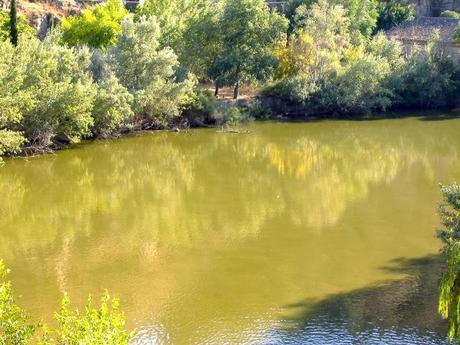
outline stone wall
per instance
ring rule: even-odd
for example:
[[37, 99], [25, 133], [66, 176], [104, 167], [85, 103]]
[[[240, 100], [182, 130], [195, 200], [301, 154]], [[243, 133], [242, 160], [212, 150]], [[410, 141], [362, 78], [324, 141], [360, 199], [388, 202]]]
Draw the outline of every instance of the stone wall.
[[416, 16], [439, 16], [441, 12], [447, 10], [451, 10], [455, 11], [460, 12], [460, 0], [409, 0], [409, 2], [415, 5], [416, 9]]

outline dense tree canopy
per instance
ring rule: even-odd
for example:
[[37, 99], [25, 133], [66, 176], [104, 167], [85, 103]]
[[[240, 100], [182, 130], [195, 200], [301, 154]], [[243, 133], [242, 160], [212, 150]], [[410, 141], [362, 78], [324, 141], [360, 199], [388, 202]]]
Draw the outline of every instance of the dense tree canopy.
[[70, 16], [64, 19], [60, 26], [62, 33], [62, 41], [71, 46], [85, 45], [96, 48], [107, 48], [115, 44], [117, 37], [121, 30], [121, 22], [128, 12], [120, 1], [116, 0], [108, 0], [107, 4], [99, 4], [89, 9], [83, 10], [80, 15]]
[[233, 85], [235, 89], [234, 97], [238, 98], [239, 86], [246, 82], [267, 80], [276, 66], [277, 62], [273, 54], [273, 50], [276, 40], [281, 38], [287, 26], [287, 21], [276, 13], [270, 11], [263, 0], [235, 0], [226, 2], [216, 28], [221, 45], [213, 62], [210, 67], [210, 77], [215, 80], [218, 85]]

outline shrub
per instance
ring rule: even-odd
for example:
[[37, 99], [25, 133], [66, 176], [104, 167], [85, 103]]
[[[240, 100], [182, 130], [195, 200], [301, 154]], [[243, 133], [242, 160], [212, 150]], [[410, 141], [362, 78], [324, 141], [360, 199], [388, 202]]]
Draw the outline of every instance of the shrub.
[[0, 259], [0, 345], [22, 345], [31, 344], [52, 345], [64, 344], [69, 345], [104, 345], [108, 344], [119, 345], [127, 345], [132, 335], [124, 329], [125, 325], [124, 317], [119, 308], [119, 300], [111, 299], [107, 291], [103, 294], [99, 307], [93, 307], [91, 295], [83, 313], [78, 310], [70, 311], [70, 299], [66, 294], [61, 303], [61, 309], [55, 316], [58, 326], [55, 330], [49, 329], [46, 325], [39, 323], [31, 323], [29, 317], [23, 309], [17, 305], [11, 282], [5, 280], [8, 270]]
[[184, 110], [183, 115], [190, 123], [193, 126], [197, 126], [207, 124], [211, 124], [215, 122], [216, 106], [215, 97], [211, 91], [199, 89], [196, 90], [191, 99], [191, 101]]
[[249, 110], [235, 105], [227, 106], [229, 105], [225, 105], [216, 113], [216, 124], [221, 126], [232, 127], [238, 126], [246, 123], [252, 120]]
[[9, 271], [0, 259], [0, 344], [8, 345], [11, 344], [20, 345], [27, 344], [34, 335], [37, 326], [28, 323], [29, 319], [25, 312], [16, 304], [16, 300], [13, 293], [11, 282], [4, 280]]
[[20, 132], [13, 131], [9, 130], [0, 130], [0, 163], [1, 161], [1, 156], [7, 154], [11, 154], [20, 153], [22, 146], [26, 140]]
[[445, 11], [443, 11], [440, 16], [443, 17], [458, 19], [460, 19], [460, 13], [455, 11], [447, 10]]
[[127, 345], [131, 335], [124, 330], [125, 321], [123, 315], [119, 309], [119, 301], [116, 299], [111, 299], [107, 291], [102, 296], [99, 308], [94, 308], [91, 296], [89, 298], [83, 314], [78, 309], [74, 311], [70, 310], [70, 300], [68, 296], [64, 296], [61, 303], [61, 309], [56, 315], [58, 326], [56, 344], [77, 345], [83, 344], [102, 345], [108, 344], [119, 345]]
[[175, 72], [178, 66], [177, 57], [171, 49], [167, 48], [161, 49], [159, 41], [161, 33], [155, 17], [141, 17], [138, 22], [134, 22], [132, 16], [127, 16], [122, 24], [122, 31], [116, 45], [110, 52], [111, 60], [114, 65], [114, 70], [121, 83], [134, 97], [134, 113], [150, 121], [154, 127], [165, 127], [171, 119], [180, 115], [182, 109], [190, 100], [194, 83], [189, 78], [182, 81], [177, 80]]
[[86, 71], [89, 66], [89, 51], [85, 49], [75, 50], [59, 46], [51, 42], [40, 43], [36, 40], [24, 42], [18, 50], [18, 54], [27, 54], [29, 60], [24, 70], [24, 78], [21, 91], [32, 98], [32, 105], [23, 111], [22, 126], [30, 144], [41, 148], [49, 146], [54, 139], [67, 142], [78, 142], [84, 137], [89, 135], [93, 122], [91, 114], [96, 90], [90, 76]]
[[[36, 35], [36, 30], [27, 24], [27, 19], [24, 15], [18, 14], [17, 17], [17, 24], [18, 34], [22, 37], [28, 38], [32, 37]], [[10, 17], [7, 11], [0, 10], [0, 41], [6, 41], [10, 39]]]
[[393, 27], [414, 19], [415, 10], [414, 6], [409, 4], [406, 0], [399, 1], [395, 0], [390, 0], [388, 1], [379, 1], [378, 6], [378, 18], [376, 27], [375, 32], [388, 30]]
[[[329, 80], [324, 87], [326, 95], [326, 100], [322, 107], [328, 108], [332, 111], [337, 111], [341, 113], [368, 113], [374, 110], [382, 110], [384, 111], [392, 105], [393, 91], [386, 87], [385, 82], [391, 73], [391, 69], [388, 63], [385, 59], [370, 54], [364, 53], [355, 60], [350, 62], [338, 72], [338, 74]], [[327, 102], [331, 102], [328, 107]]]
[[44, 149], [51, 145], [53, 140], [73, 142], [77, 142], [90, 133], [90, 129], [93, 122], [91, 115], [95, 93], [95, 89], [90, 76], [86, 71], [89, 65], [89, 53], [86, 49], [74, 50], [60, 46], [50, 41], [40, 42], [36, 39], [21, 40], [16, 48], [7, 42], [0, 43], [0, 53], [2, 61], [0, 65], [0, 112], [4, 129], [23, 131], [25, 136], [28, 140], [28, 144], [38, 149]]
[[121, 30], [121, 21], [128, 12], [125, 8], [121, 1], [115, 0], [110, 0], [105, 4], [99, 4], [89, 9], [83, 10], [81, 14], [64, 18], [60, 25], [60, 29], [62, 32], [62, 42], [67, 45], [74, 46], [84, 45], [96, 48], [107, 48], [115, 44], [117, 37]]
[[455, 104], [459, 82], [459, 72], [452, 60], [443, 49], [439, 42], [439, 34], [435, 32], [427, 46], [414, 51], [405, 69], [404, 76], [405, 86], [401, 96], [404, 100], [404, 106], [408, 107], [427, 108], [438, 108], [449, 107]]
[[441, 191], [443, 195], [443, 202], [440, 206], [439, 213], [444, 229], [438, 231], [438, 237], [443, 241], [444, 245], [443, 251], [446, 258], [446, 269], [440, 282], [439, 311], [444, 318], [449, 320], [449, 328], [448, 335], [450, 339], [460, 340], [460, 316], [458, 307], [460, 302], [460, 280], [458, 279], [460, 274], [460, 186], [456, 184], [448, 186], [441, 186]]

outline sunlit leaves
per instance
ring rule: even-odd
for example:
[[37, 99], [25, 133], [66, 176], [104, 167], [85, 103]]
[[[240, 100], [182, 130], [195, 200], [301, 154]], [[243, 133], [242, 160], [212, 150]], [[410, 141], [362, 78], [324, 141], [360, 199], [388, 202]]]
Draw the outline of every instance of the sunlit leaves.
[[438, 231], [438, 236], [445, 244], [443, 250], [446, 257], [446, 269], [440, 283], [439, 307], [439, 311], [442, 317], [449, 320], [449, 338], [459, 340], [460, 338], [460, 186], [456, 184], [445, 186], [441, 186], [441, 191], [443, 195], [443, 201], [439, 208], [439, 213], [444, 229]]

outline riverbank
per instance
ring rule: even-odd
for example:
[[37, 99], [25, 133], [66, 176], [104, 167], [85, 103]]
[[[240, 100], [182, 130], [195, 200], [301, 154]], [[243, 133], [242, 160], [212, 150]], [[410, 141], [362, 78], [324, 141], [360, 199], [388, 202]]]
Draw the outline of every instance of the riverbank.
[[[243, 111], [246, 115], [241, 119], [243, 122], [234, 121], [229, 124], [224, 122], [222, 114], [218, 116], [214, 115], [213, 121], [221, 121], [218, 123], [198, 123], [189, 115], [176, 118], [174, 122], [164, 128], [152, 128], [147, 124], [143, 126], [141, 122], [136, 126], [128, 128], [122, 129], [116, 134], [105, 137], [96, 137], [85, 139], [83, 143], [90, 143], [95, 141], [112, 140], [155, 131], [160, 131], [181, 133], [201, 128], [215, 128], [217, 132], [238, 134], [239, 133], [247, 134], [247, 130], [244, 129], [245, 124], [248, 120], [261, 121], [272, 121], [286, 123], [309, 123], [325, 121], [367, 121], [394, 120], [410, 118], [418, 118], [423, 121], [437, 121], [450, 120], [460, 118], [460, 110], [438, 111], [423, 111], [419, 110], [409, 111], [396, 111], [355, 116], [337, 116], [332, 115], [326, 116], [303, 116], [291, 117], [284, 114], [274, 115], [265, 110], [261, 116], [261, 111], [258, 107], [259, 104], [255, 97], [247, 97], [240, 100], [234, 100], [227, 98], [223, 98], [216, 102], [215, 109], [222, 111], [222, 109], [232, 109], [235, 107], [244, 107]], [[71, 148], [75, 145], [65, 141], [59, 142], [45, 150], [34, 150], [27, 148], [23, 151], [4, 156], [2, 158], [29, 157], [56, 152], [60, 150]], [[251, 110], [247, 107], [253, 107]]]

